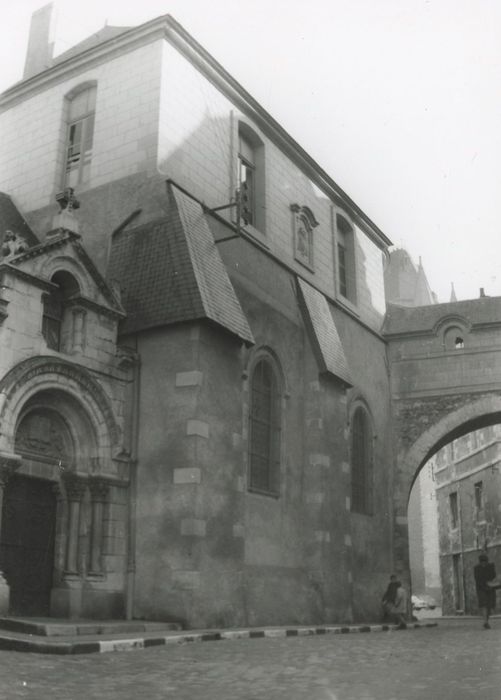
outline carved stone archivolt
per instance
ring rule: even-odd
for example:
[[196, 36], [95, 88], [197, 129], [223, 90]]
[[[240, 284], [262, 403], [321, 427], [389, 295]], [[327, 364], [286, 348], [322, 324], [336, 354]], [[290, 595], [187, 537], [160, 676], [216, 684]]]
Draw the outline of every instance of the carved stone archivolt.
[[0, 414], [0, 420], [4, 415], [9, 401], [20, 388], [31, 381], [41, 379], [45, 375], [55, 375], [73, 382], [77, 385], [80, 395], [88, 394], [92, 399], [104, 420], [109, 438], [112, 444], [118, 444], [120, 432], [112, 410], [110, 402], [104, 390], [86, 369], [61, 359], [48, 356], [30, 358], [21, 363], [6, 374], [0, 382], [0, 391], [6, 396]]

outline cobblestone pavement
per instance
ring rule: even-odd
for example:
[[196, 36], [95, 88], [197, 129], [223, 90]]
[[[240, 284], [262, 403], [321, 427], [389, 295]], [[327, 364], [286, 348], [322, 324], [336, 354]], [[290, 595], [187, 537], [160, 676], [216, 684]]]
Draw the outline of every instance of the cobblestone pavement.
[[478, 697], [484, 700], [501, 700], [501, 623], [496, 628], [485, 632], [480, 625], [450, 628], [445, 627], [397, 632], [205, 642], [163, 647], [154, 647], [140, 651], [63, 657], [0, 651], [0, 700], [28, 699], [33, 700], [160, 700], [174, 698], [178, 700], [286, 700], [460, 700]]

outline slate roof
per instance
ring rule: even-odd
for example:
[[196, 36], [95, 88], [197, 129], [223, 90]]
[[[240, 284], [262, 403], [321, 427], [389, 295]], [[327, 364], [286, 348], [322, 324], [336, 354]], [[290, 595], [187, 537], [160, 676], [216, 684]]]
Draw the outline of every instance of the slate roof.
[[168, 192], [169, 200], [169, 210], [166, 218], [131, 229], [125, 229], [114, 236], [107, 277], [120, 285], [123, 304], [128, 315], [119, 328], [125, 334], [184, 321], [206, 319], [218, 324], [249, 344], [254, 342], [253, 336], [222, 261], [200, 204], [170, 183]]
[[308, 330], [319, 367], [320, 373], [329, 373], [336, 377], [348, 386], [353, 386], [351, 375], [345, 353], [327, 301], [324, 295], [299, 277], [298, 282], [300, 305], [305, 323]]
[[38, 245], [39, 241], [24, 219], [21, 214], [7, 194], [0, 192], [0, 247], [4, 239], [5, 231], [10, 230], [17, 233], [25, 239], [29, 246]]

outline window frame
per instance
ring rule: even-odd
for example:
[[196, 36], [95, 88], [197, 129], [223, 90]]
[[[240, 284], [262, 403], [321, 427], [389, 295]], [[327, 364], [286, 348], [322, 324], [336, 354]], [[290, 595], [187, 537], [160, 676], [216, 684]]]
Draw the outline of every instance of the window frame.
[[237, 196], [242, 202], [242, 167], [252, 174], [250, 218], [247, 222], [240, 216], [240, 210], [235, 217], [235, 222], [244, 231], [252, 235], [265, 244], [266, 224], [266, 188], [265, 145], [263, 140], [249, 124], [239, 119], [236, 128], [237, 149], [236, 158], [236, 188]]
[[336, 299], [352, 310], [356, 311], [358, 304], [357, 255], [356, 232], [354, 224], [346, 213], [336, 207], [332, 207], [332, 225], [335, 293]]
[[[359, 515], [372, 516], [374, 512], [374, 433], [372, 416], [365, 402], [358, 401], [353, 405], [350, 415], [350, 490], [350, 511]], [[359, 443], [354, 441], [363, 429], [363, 447], [361, 452]], [[358, 420], [359, 416], [363, 417], [360, 424]], [[357, 458], [362, 455], [362, 462]]]
[[[249, 369], [248, 378], [248, 404], [247, 427], [248, 432], [247, 461], [247, 490], [252, 493], [278, 498], [280, 494], [283, 447], [283, 379], [279, 364], [273, 355], [267, 352], [260, 351], [255, 357]], [[266, 413], [262, 407], [256, 407], [255, 401], [261, 388], [254, 385], [261, 366], [265, 366], [269, 370], [271, 378], [271, 385], [268, 405], [269, 421], [262, 419]], [[267, 477], [265, 483], [256, 477], [257, 471], [253, 473], [254, 461], [253, 457], [263, 458], [267, 461], [266, 470]], [[259, 446], [255, 442], [256, 425], [260, 426], [261, 433], [268, 433], [268, 445], [266, 454], [260, 453]]]
[[[90, 170], [93, 158], [94, 146], [95, 120], [97, 97], [97, 83], [91, 82], [77, 87], [66, 96], [66, 111], [63, 164], [63, 187], [79, 187], [87, 185], [90, 180]], [[70, 153], [76, 142], [72, 146], [70, 139], [73, 130], [80, 126], [80, 136], [78, 142], [79, 149], [78, 154], [78, 159], [74, 161], [74, 167], [69, 167], [71, 162], [76, 156]], [[86, 109], [72, 116], [72, 106], [84, 93], [88, 93]], [[76, 178], [72, 175], [76, 172]]]
[[456, 530], [459, 526], [459, 496], [458, 491], [453, 491], [449, 493], [449, 513], [450, 517], [451, 529]]

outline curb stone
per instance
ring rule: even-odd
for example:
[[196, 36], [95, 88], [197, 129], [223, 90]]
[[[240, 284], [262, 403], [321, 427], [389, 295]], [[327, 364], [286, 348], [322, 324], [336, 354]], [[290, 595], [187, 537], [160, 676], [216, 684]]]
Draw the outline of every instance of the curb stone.
[[[400, 631], [396, 625], [383, 625], [334, 626], [295, 627], [251, 629], [220, 630], [197, 632], [186, 632], [174, 633], [164, 636], [145, 636], [141, 637], [96, 641], [55, 642], [46, 639], [40, 640], [16, 638], [0, 634], [0, 649], [15, 651], [47, 654], [70, 655], [90, 653], [103, 653], [140, 650], [156, 646], [226, 640], [270, 638], [280, 638], [334, 634], [340, 634]], [[406, 630], [437, 627], [437, 622], [429, 623], [409, 623]]]

